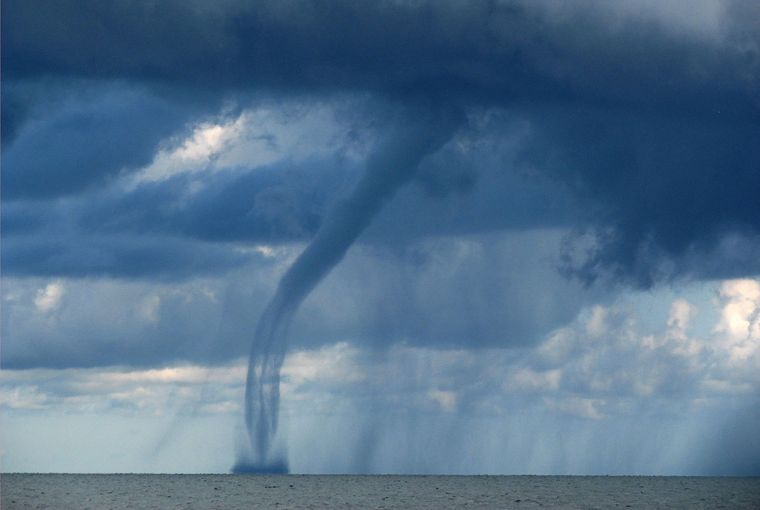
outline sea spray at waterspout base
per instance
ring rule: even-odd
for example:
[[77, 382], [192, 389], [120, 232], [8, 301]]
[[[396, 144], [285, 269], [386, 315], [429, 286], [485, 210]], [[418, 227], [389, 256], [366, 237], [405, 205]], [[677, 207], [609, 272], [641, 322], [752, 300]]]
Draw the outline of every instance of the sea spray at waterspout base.
[[373, 150], [366, 162], [365, 172], [351, 194], [337, 203], [328, 213], [315, 236], [286, 272], [279, 283], [275, 294], [263, 312], [257, 325], [250, 355], [245, 392], [245, 420], [246, 436], [232, 471], [238, 473], [288, 473], [287, 459], [283, 453], [274, 451], [273, 444], [277, 434], [280, 396], [280, 372], [286, 353], [288, 331], [292, 318], [305, 298], [342, 258], [350, 247], [396, 190], [413, 176], [422, 159], [440, 149], [450, 138], [462, 121], [461, 112], [448, 108], [434, 108], [421, 112], [415, 109], [412, 117], [405, 115], [402, 124], [394, 128]]

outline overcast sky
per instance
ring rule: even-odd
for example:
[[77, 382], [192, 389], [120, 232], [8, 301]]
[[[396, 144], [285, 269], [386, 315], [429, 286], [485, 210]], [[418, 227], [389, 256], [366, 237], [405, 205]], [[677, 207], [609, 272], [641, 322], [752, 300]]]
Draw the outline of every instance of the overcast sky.
[[[2, 2], [2, 329], [0, 387], [0, 467], [3, 471], [154, 472], [227, 472], [242, 438], [245, 367], [257, 321], [283, 274], [316, 235], [338, 262], [301, 305], [290, 330], [282, 380], [281, 424], [276, 445], [294, 472], [760, 474], [760, 100], [760, 5], [752, 0], [592, 1], [187, 1], [135, 2], [6, 0]], [[334, 236], [338, 215], [356, 218], [358, 238]]]

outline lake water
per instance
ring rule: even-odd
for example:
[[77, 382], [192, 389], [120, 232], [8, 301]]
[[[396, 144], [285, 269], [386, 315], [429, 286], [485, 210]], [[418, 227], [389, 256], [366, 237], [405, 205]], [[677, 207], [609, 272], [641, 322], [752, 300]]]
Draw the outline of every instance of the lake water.
[[202, 509], [296, 508], [303, 509], [364, 508], [369, 509], [516, 508], [600, 508], [760, 508], [760, 478], [658, 477], [498, 476], [348, 476], [296, 475], [269, 476], [233, 475], [153, 475], [131, 474], [99, 475], [64, 474], [1, 474], [0, 479], [0, 506], [3, 510], [28, 509]]

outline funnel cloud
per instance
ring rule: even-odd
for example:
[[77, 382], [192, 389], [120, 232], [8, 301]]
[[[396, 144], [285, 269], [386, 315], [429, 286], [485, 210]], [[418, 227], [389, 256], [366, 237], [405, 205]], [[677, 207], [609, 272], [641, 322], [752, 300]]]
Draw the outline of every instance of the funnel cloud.
[[414, 118], [404, 118], [404, 125], [393, 129], [375, 148], [367, 160], [364, 174], [350, 195], [337, 203], [327, 215], [319, 231], [283, 276], [272, 299], [266, 307], [258, 322], [250, 355], [245, 390], [245, 421], [247, 441], [232, 472], [245, 473], [279, 473], [288, 471], [287, 460], [272, 448], [277, 435], [280, 394], [280, 373], [287, 349], [287, 337], [290, 324], [301, 303], [340, 260], [398, 188], [411, 179], [423, 158], [441, 148], [450, 138], [463, 117], [451, 108], [436, 110], [426, 107], [427, 112], [414, 111]]

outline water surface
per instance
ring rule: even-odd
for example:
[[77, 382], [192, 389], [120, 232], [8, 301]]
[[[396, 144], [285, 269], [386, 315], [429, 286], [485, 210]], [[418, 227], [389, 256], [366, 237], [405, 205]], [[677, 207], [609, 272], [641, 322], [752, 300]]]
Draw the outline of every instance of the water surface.
[[347, 508], [358, 509], [431, 509], [454, 508], [484, 509], [563, 508], [603, 509], [612, 508], [760, 508], [760, 478], [658, 477], [502, 476], [416, 476], [282, 475], [278, 476], [246, 475], [168, 475], [136, 474], [94, 475], [70, 474], [2, 474], [0, 478], [0, 506], [3, 510], [22, 509], [260, 509], [268, 508], [319, 509]]

